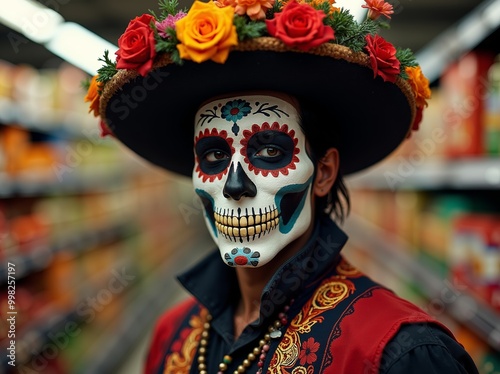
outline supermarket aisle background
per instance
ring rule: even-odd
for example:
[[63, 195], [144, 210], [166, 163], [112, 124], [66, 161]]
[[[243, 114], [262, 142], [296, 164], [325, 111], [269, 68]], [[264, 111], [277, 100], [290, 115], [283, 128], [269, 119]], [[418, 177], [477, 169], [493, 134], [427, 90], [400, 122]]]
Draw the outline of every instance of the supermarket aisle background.
[[[152, 335], [153, 330], [150, 328], [148, 333], [141, 339], [136, 343], [130, 355], [123, 359], [122, 365], [117, 370], [116, 374], [135, 374], [142, 373], [145, 360], [149, 347], [151, 341]], [[171, 299], [171, 304], [177, 300], [181, 300], [182, 298], [187, 296], [187, 294], [181, 290], [178, 290], [178, 294]]]
[[[140, 372], [153, 325], [159, 314], [185, 295], [173, 276], [201, 258], [213, 245], [202, 218], [203, 212], [190, 183], [148, 166], [110, 139], [101, 137], [95, 119], [87, 113], [80, 84], [87, 74], [0, 24], [0, 116], [0, 275], [6, 283], [8, 271], [16, 275], [16, 350], [19, 373], [70, 374], [104, 373], [131, 374]], [[433, 96], [419, 131], [383, 164], [347, 179], [353, 210], [344, 227], [351, 238], [344, 252], [361, 270], [416, 303], [449, 326], [475, 359], [482, 374], [500, 374], [500, 36], [497, 22], [494, 33], [474, 43], [471, 51], [459, 58], [455, 55], [479, 29], [500, 20], [499, 1], [401, 1], [402, 8], [386, 38], [400, 45], [424, 49], [454, 21], [468, 19], [443, 44], [445, 67], [433, 81]], [[147, 8], [155, 8], [156, 0], [117, 5], [113, 0], [57, 2], [66, 19], [81, 22], [115, 42], [129, 20]], [[4, 292], [0, 298], [0, 352], [8, 351], [7, 296]], [[498, 5], [487, 17], [477, 10], [493, 3]], [[7, 358], [2, 352], [0, 373], [8, 373]]]

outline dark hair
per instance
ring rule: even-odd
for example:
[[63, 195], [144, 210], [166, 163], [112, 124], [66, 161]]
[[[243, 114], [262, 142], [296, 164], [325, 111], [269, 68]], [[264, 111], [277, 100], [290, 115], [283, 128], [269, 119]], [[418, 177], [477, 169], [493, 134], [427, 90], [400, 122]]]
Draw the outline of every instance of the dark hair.
[[[299, 98], [300, 113], [301, 119], [301, 126], [305, 134], [310, 146], [308, 152], [313, 162], [316, 166], [318, 162], [326, 153], [329, 148], [338, 148], [341, 141], [341, 135], [339, 129], [332, 123], [332, 119], [329, 115], [330, 111], [318, 109], [315, 105], [306, 99]], [[350, 198], [340, 167], [337, 176], [337, 177], [327, 196], [317, 199], [316, 206], [316, 211], [332, 214], [341, 224], [350, 212]]]

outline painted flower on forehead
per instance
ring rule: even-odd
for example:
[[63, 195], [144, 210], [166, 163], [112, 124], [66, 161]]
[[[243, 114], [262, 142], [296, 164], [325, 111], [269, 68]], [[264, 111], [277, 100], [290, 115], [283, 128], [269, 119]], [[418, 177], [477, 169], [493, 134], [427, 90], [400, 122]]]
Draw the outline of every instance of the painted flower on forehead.
[[385, 1], [383, 0], [365, 0], [366, 4], [361, 7], [368, 9], [368, 13], [367, 17], [370, 19], [375, 20], [379, 18], [380, 16], [384, 16], [390, 19], [392, 14], [394, 13], [393, 6]]
[[247, 15], [251, 20], [263, 20], [266, 16], [266, 12], [273, 7], [274, 0], [235, 0], [235, 13], [241, 16]]
[[182, 59], [192, 60], [199, 63], [209, 60], [219, 63], [223, 63], [227, 60], [230, 48], [238, 44], [238, 39], [236, 28], [233, 24], [234, 10], [232, 7], [228, 7], [220, 8], [213, 2], [204, 3], [196, 0], [186, 16], [179, 20], [176, 24], [176, 33], [180, 43], [177, 48]]
[[395, 83], [396, 79], [400, 72], [400, 62], [396, 56], [396, 48], [390, 43], [381, 37], [377, 35], [374, 36], [370, 34], [366, 36], [366, 43], [367, 41], [366, 49], [369, 54], [371, 66], [374, 72], [374, 78], [378, 75], [382, 77], [384, 81]]
[[167, 28], [171, 28], [175, 29], [175, 23], [179, 20], [186, 16], [187, 15], [183, 11], [179, 11], [178, 13], [174, 15], [170, 14], [162, 21], [160, 22], [156, 21], [155, 24], [157, 30], [159, 35], [164, 38], [169, 38], [169, 36], [166, 32]]
[[251, 112], [251, 108], [249, 103], [245, 100], [241, 99], [238, 99], [227, 102], [222, 108], [221, 111], [221, 116], [225, 119], [230, 122], [236, 122]]

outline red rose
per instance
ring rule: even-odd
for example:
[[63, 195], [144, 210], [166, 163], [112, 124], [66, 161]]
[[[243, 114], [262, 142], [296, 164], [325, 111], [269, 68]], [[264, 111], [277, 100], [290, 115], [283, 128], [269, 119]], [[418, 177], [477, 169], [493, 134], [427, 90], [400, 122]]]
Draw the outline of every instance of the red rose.
[[122, 69], [136, 69], [143, 77], [152, 69], [153, 60], [156, 55], [154, 33], [150, 26], [155, 19], [152, 15], [145, 14], [130, 21], [125, 31], [118, 40], [119, 49], [116, 53], [117, 57], [117, 68]]
[[101, 131], [100, 135], [102, 136], [100, 137], [105, 137], [109, 135], [112, 136], [113, 136], [113, 133], [108, 126], [104, 121], [100, 120], [99, 122], [99, 126]]
[[378, 35], [374, 36], [369, 34], [366, 38], [367, 45], [366, 48], [369, 53], [371, 65], [374, 72], [374, 78], [379, 75], [386, 81], [394, 83], [400, 72], [400, 62], [396, 57], [396, 50], [394, 46]]
[[291, 47], [297, 47], [298, 49], [306, 51], [323, 43], [334, 39], [334, 32], [332, 28], [323, 24], [323, 20], [326, 16], [323, 11], [314, 9], [313, 7], [307, 4], [300, 4], [294, 1], [290, 1], [282, 10], [282, 12], [276, 13], [274, 19], [266, 21], [267, 28], [270, 35], [279, 39], [287, 45]]

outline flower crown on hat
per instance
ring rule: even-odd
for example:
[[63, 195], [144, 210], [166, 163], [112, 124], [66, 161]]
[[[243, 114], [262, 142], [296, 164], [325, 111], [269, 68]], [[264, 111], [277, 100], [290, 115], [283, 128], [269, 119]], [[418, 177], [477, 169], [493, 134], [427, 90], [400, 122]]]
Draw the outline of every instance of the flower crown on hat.
[[[383, 0], [366, 0], [362, 7], [368, 9], [367, 16], [363, 21], [357, 22], [348, 10], [334, 6], [335, 0], [211, 0], [207, 2], [195, 1], [189, 11], [178, 10], [178, 0], [160, 0], [159, 6], [161, 13], [144, 14], [130, 21], [125, 31], [119, 39], [115, 63], [110, 58], [107, 50], [101, 60], [104, 64], [87, 85], [88, 89], [85, 101], [90, 103], [90, 111], [96, 116], [100, 116], [99, 101], [104, 85], [121, 69], [133, 70], [145, 77], [153, 68], [153, 63], [166, 53], [173, 63], [181, 65], [185, 59], [200, 63], [210, 60], [224, 65], [233, 47], [250, 39], [268, 36], [278, 39], [290, 49], [306, 52], [327, 43], [337, 44], [348, 48], [353, 52], [366, 54], [375, 79], [379, 75], [384, 81], [395, 83], [398, 77], [408, 82], [415, 98], [416, 114], [412, 130], [417, 130], [422, 117], [422, 112], [430, 96], [429, 82], [422, 72], [411, 50], [396, 48], [377, 33], [381, 27], [388, 27], [385, 18], [390, 19], [394, 12], [392, 5]], [[101, 122], [103, 135], [111, 134], [105, 123]]]

